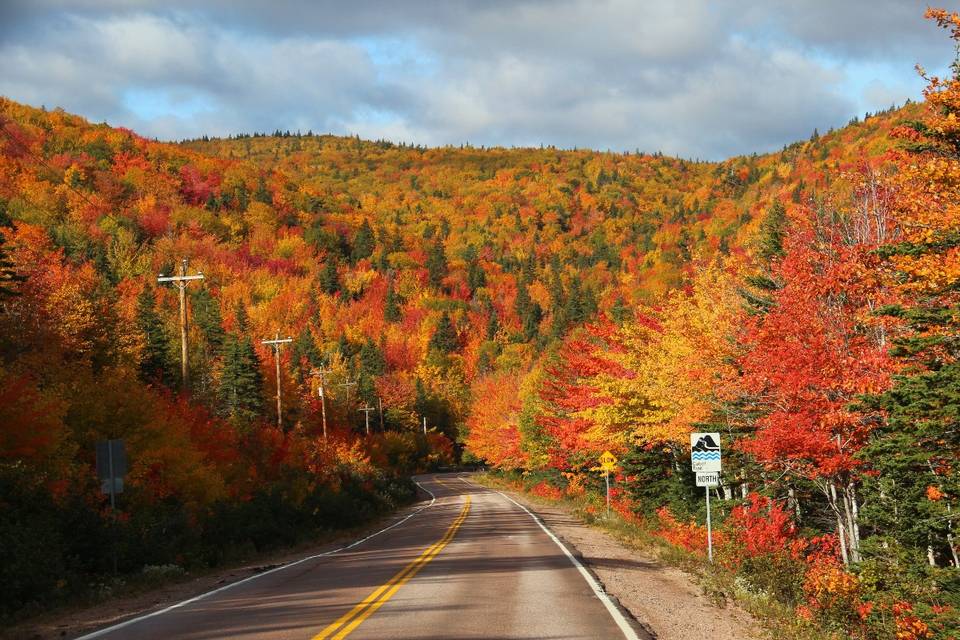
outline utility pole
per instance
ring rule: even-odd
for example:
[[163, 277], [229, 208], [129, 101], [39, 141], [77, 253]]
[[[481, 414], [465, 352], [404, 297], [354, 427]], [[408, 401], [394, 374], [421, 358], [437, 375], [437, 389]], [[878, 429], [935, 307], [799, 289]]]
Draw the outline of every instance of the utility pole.
[[349, 388], [353, 386], [357, 386], [358, 383], [356, 381], [352, 382], [347, 381], [349, 382], [341, 383], [337, 386], [344, 387], [346, 387], [348, 391], [348, 397], [349, 395]]
[[261, 340], [262, 344], [270, 345], [274, 347], [277, 388], [277, 393], [276, 397], [277, 403], [277, 422], [278, 428], [282, 428], [282, 410], [281, 389], [280, 366], [280, 349], [283, 344], [292, 342], [292, 338], [288, 337], [284, 339], [279, 339], [279, 333], [276, 333], [274, 339], [270, 340]]
[[325, 376], [333, 370], [320, 368], [322, 369], [315, 369], [311, 371], [312, 374], [320, 377], [320, 384], [318, 388], [318, 394], [321, 400], [322, 425], [323, 431], [323, 437], [325, 441], [327, 438], [327, 424], [325, 404], [326, 395], [325, 384]]
[[425, 436], [427, 433], [427, 421], [426, 416], [423, 416], [423, 432]]
[[384, 423], [383, 406], [382, 397], [378, 396], [379, 412], [381, 432], [382, 434], [385, 430]]
[[370, 433], [369, 418], [369, 412], [376, 410], [375, 407], [366, 406], [359, 409], [360, 412], [364, 412], [365, 416], [365, 430], [367, 435], [371, 434]]
[[188, 389], [189, 375], [188, 352], [188, 318], [186, 294], [186, 286], [191, 281], [205, 279], [201, 271], [194, 275], [187, 275], [188, 260], [185, 258], [181, 260], [180, 275], [167, 276], [158, 273], [158, 283], [172, 282], [176, 284], [179, 290], [180, 330], [181, 334], [182, 378], [183, 389]]

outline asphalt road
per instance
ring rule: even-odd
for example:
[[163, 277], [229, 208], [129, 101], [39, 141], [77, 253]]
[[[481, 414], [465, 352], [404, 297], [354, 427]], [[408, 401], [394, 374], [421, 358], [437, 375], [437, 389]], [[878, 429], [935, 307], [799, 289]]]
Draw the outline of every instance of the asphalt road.
[[604, 595], [592, 577], [531, 514], [505, 496], [470, 482], [461, 476], [449, 474], [418, 477], [421, 487], [436, 498], [425, 500], [413, 514], [391, 523], [391, 527], [345, 549], [295, 562], [169, 608], [82, 637], [86, 639], [192, 639], [234, 638], [248, 640], [285, 639], [312, 640], [332, 638], [425, 639], [483, 638], [492, 639], [643, 638], [647, 637]]

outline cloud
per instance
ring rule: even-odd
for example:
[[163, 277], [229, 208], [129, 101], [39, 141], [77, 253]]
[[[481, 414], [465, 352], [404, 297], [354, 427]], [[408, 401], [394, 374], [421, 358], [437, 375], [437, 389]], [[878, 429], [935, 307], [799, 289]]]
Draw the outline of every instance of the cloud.
[[922, 19], [923, 7], [908, 1], [786, 3], [771, 10], [769, 3], [695, 0], [656, 4], [616, 0], [389, 2], [248, 2], [215, 0], [202, 4], [172, 0], [153, 10], [134, 0], [40, 0], [4, 3], [0, 23], [0, 57], [6, 61], [0, 93], [33, 104], [55, 105], [164, 139], [280, 129], [326, 131], [434, 145], [463, 143], [657, 150], [689, 157], [714, 158], [775, 149], [812, 131], [842, 124], [859, 111], [880, 109], [919, 91], [911, 66], [917, 60], [935, 68], [950, 59], [950, 40]]

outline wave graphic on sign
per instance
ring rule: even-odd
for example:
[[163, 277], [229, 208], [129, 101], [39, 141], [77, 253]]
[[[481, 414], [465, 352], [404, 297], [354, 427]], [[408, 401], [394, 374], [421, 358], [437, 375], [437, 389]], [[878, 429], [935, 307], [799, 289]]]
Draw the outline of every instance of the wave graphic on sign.
[[704, 452], [696, 451], [692, 453], [692, 459], [696, 461], [713, 460], [720, 460], [721, 456], [719, 451], [706, 451]]

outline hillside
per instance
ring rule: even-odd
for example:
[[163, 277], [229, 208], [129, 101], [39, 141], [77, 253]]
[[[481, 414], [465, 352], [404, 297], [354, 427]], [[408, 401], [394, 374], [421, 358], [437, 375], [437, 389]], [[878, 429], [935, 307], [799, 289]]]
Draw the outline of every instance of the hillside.
[[[260, 338], [279, 333], [298, 337], [282, 380], [289, 399], [289, 423], [313, 424], [317, 416], [299, 399], [304, 367], [295, 361], [306, 354], [314, 367], [336, 348], [357, 371], [361, 347], [369, 345], [362, 399], [373, 402], [375, 386], [387, 400], [387, 420], [394, 428], [413, 426], [416, 379], [445, 407], [433, 422], [453, 438], [462, 420], [469, 382], [481, 370], [529, 366], [545, 345], [602, 308], [616, 314], [679, 285], [695, 264], [719, 254], [748, 254], [759, 220], [775, 199], [796, 202], [828, 193], [843, 172], [888, 149], [887, 131], [910, 113], [888, 113], [770, 155], [735, 158], [715, 165], [647, 155], [525, 149], [422, 149], [327, 136], [261, 136], [170, 145], [143, 140], [130, 132], [91, 124], [62, 112], [46, 113], [5, 100], [2, 209], [22, 234], [43, 232], [46, 253], [61, 250], [70, 269], [92, 268], [90, 287], [99, 291], [124, 327], [136, 326], [136, 298], [157, 272], [168, 272], [184, 257], [207, 278], [192, 294], [211, 297], [226, 331], [235, 330], [239, 305], [249, 314], [249, 337]], [[192, 345], [197, 396], [212, 395], [223, 366], [198, 324]], [[177, 359], [176, 300], [171, 289], [154, 292], [166, 342], [163, 378], [172, 381]], [[456, 335], [441, 361], [428, 356], [430, 339], [445, 312]], [[128, 336], [121, 349], [130, 364], [143, 357], [136, 336]], [[267, 390], [274, 385], [267, 349], [257, 345]], [[341, 427], [358, 426], [353, 415]]]
[[[0, 100], [0, 221], [3, 225], [0, 329], [0, 478], [29, 530], [47, 530], [45, 563], [36, 581], [3, 600], [13, 605], [59, 597], [110, 564], [107, 551], [87, 552], [108, 530], [93, 471], [94, 443], [105, 438], [124, 438], [132, 462], [122, 503], [121, 570], [178, 561], [186, 548], [197, 563], [223, 562], [225, 549], [293, 543], [300, 534], [355, 523], [405, 499], [404, 475], [454, 460], [471, 441], [469, 454], [507, 465], [581, 469], [596, 445], [629, 446], [623, 438], [584, 444], [572, 467], [529, 431], [538, 419], [516, 417], [556, 391], [537, 386], [555, 374], [557, 358], [575, 363], [583, 327], [600, 316], [615, 328], [667, 303], [676, 292], [695, 291], [703, 268], [721, 263], [731, 270], [752, 270], [765, 261], [757, 241], [780, 202], [790, 219], [813, 207], [850, 206], [865, 168], [884, 165], [897, 124], [920, 116], [922, 105], [909, 105], [791, 145], [777, 153], [706, 163], [652, 155], [534, 149], [420, 148], [341, 137], [287, 134], [165, 144], [58, 111], [48, 111]], [[156, 282], [157, 273], [172, 274], [184, 258], [205, 280], [190, 285], [190, 387], [181, 391], [177, 290]], [[282, 425], [276, 426], [274, 352], [260, 341], [278, 335], [294, 339], [281, 353]], [[0, 531], [16, 563], [40, 562], [28, 539]], [[496, 432], [484, 433], [502, 407], [517, 451], [504, 455]], [[325, 408], [330, 438], [325, 440], [316, 368], [327, 368]], [[365, 435], [364, 406], [374, 407], [372, 435]], [[69, 536], [77, 522], [93, 523], [85, 536]], [[218, 527], [225, 513], [237, 524], [229, 535]]]

